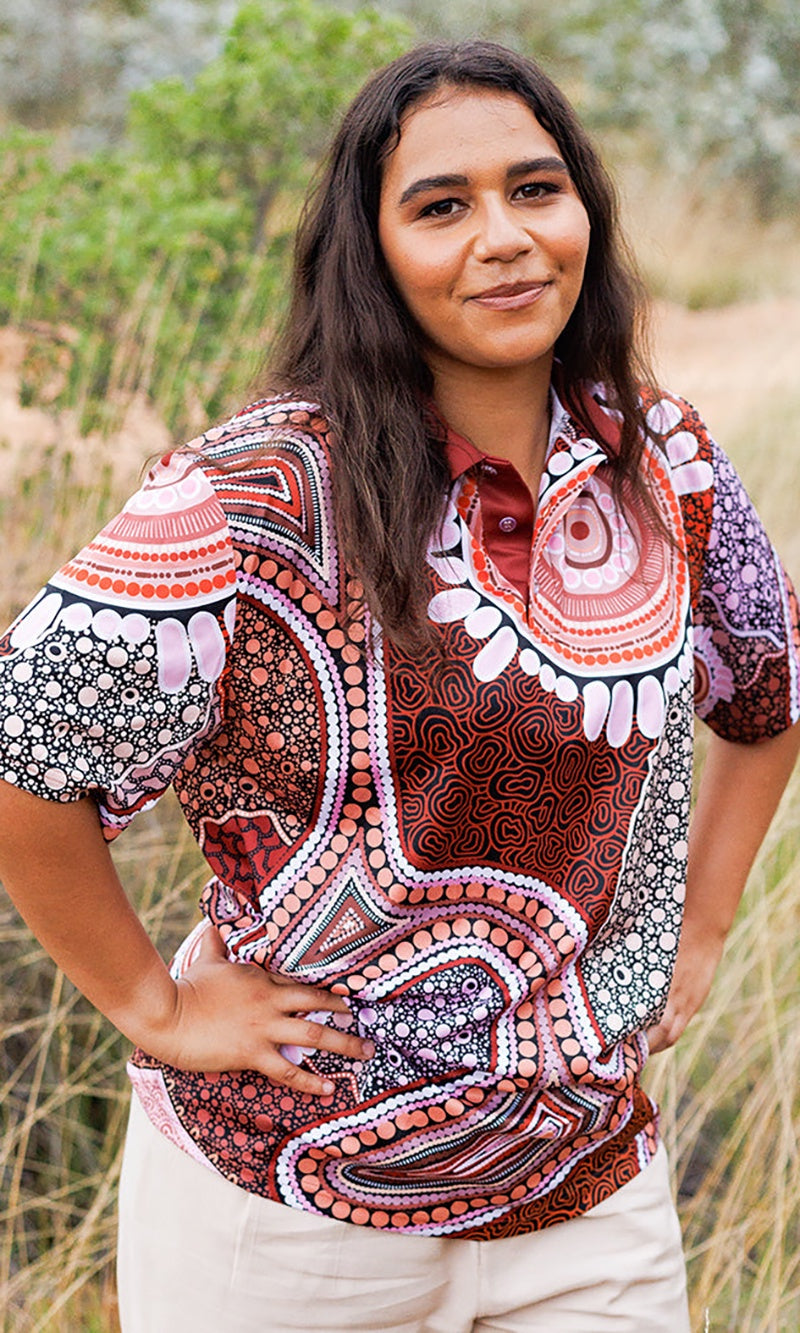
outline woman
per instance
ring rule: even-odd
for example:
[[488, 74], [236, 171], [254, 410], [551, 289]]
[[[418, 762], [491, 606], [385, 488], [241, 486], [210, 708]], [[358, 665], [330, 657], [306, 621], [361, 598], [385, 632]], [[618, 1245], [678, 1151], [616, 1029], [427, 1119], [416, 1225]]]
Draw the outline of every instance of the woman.
[[[265, 399], [154, 469], [144, 488], [20, 618], [7, 640], [3, 873], [21, 912], [71, 977], [133, 1042], [133, 1106], [121, 1195], [120, 1296], [125, 1333], [147, 1330], [676, 1330], [688, 1327], [680, 1245], [654, 1107], [638, 1083], [647, 1052], [673, 1043], [706, 995], [748, 870], [790, 770], [799, 740], [795, 599], [734, 472], [688, 404], [651, 387], [635, 351], [636, 288], [621, 256], [610, 186], [569, 105], [533, 63], [490, 44], [414, 50], [374, 76], [349, 109], [298, 234], [293, 300]], [[105, 843], [172, 782], [215, 875], [203, 893], [203, 918], [167, 971], [126, 901]], [[688, 841], [693, 696], [714, 733]]]

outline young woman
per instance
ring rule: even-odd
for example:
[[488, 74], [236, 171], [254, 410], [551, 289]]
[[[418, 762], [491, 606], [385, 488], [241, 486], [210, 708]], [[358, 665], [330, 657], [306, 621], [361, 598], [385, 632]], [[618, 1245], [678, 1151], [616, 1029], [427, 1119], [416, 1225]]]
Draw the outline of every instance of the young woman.
[[[268, 397], [156, 466], [142, 490], [21, 616], [4, 641], [3, 877], [22, 913], [65, 971], [133, 1042], [133, 1105], [121, 1199], [120, 1296], [125, 1333], [167, 1330], [464, 1330], [680, 1330], [688, 1327], [680, 1243], [653, 1106], [638, 1082], [647, 1053], [673, 1043], [706, 995], [749, 867], [790, 770], [798, 743], [798, 636], [794, 596], [733, 469], [687, 403], [653, 387], [636, 352], [637, 290], [621, 255], [610, 184], [566, 100], [533, 63], [488, 43], [416, 49], [374, 76], [347, 112], [298, 234], [292, 307], [272, 364]], [[171, 782], [214, 873], [202, 896], [203, 919], [166, 969], [126, 901], [106, 844]], [[714, 730], [689, 836], [693, 706]]]

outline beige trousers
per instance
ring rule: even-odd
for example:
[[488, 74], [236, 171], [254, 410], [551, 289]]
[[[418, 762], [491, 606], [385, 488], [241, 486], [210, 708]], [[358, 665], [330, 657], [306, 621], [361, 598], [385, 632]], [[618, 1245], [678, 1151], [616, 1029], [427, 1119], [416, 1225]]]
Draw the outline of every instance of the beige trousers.
[[118, 1279], [122, 1333], [532, 1333], [687, 1333], [689, 1326], [679, 1225], [671, 1198], [664, 1149], [639, 1176], [584, 1216], [536, 1233], [488, 1242], [394, 1234], [306, 1214], [243, 1191], [190, 1158], [152, 1127], [134, 1096], [121, 1183]]

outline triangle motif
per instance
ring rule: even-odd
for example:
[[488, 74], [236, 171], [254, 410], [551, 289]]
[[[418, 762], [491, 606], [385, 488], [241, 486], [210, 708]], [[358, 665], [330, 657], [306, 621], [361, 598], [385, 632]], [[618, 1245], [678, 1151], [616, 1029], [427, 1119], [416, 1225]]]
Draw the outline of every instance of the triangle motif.
[[391, 921], [377, 906], [369, 901], [366, 890], [351, 871], [341, 877], [325, 900], [317, 905], [311, 926], [292, 951], [291, 963], [294, 968], [308, 968], [328, 964], [358, 949], [386, 930]]

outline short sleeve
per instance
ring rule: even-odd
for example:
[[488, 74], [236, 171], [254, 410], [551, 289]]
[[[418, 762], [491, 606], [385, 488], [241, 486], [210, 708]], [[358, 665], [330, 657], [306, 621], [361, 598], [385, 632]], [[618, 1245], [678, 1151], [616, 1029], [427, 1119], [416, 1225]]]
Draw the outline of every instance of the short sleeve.
[[750, 743], [779, 734], [800, 717], [800, 639], [796, 593], [743, 485], [730, 460], [708, 432], [698, 414], [681, 399], [665, 396], [648, 413], [649, 422], [662, 435], [681, 505], [691, 575], [695, 672], [695, 703], [698, 716], [725, 739]]
[[57, 573], [0, 640], [0, 777], [41, 797], [68, 802], [90, 794], [97, 801], [107, 837], [112, 838], [140, 810], [154, 803], [169, 785], [195, 745], [214, 731], [221, 721], [223, 679], [234, 629], [236, 578], [232, 546], [225, 515], [196, 455], [175, 452], [161, 461], [122, 511], [72, 560]]

